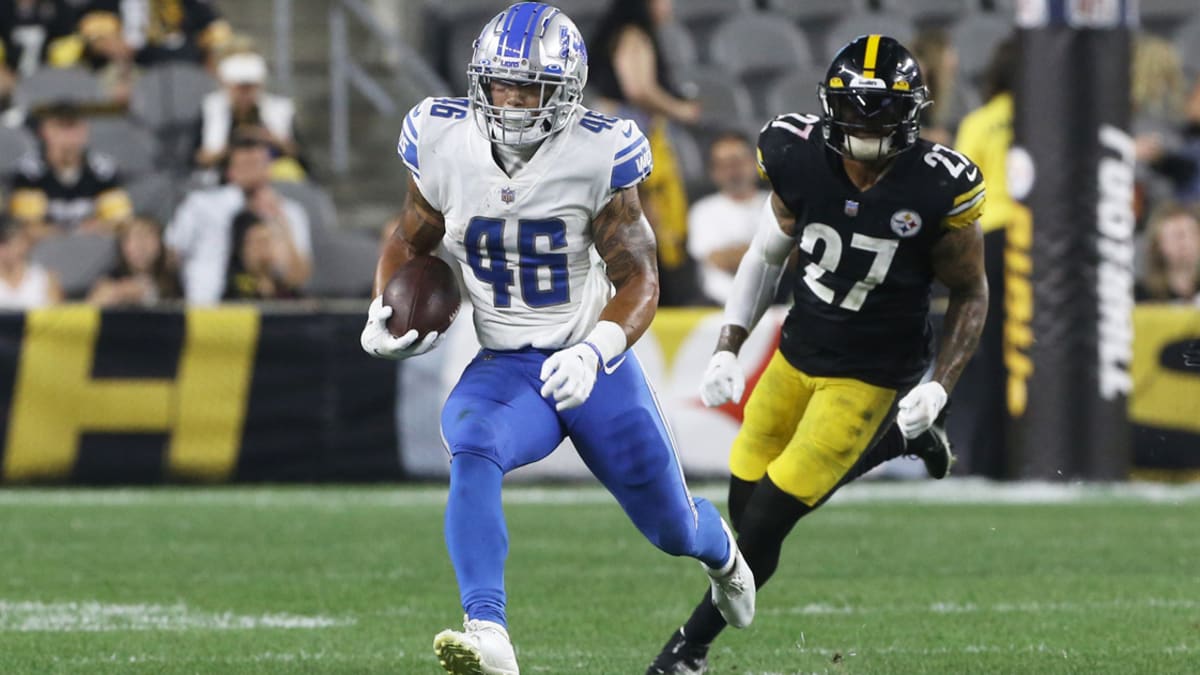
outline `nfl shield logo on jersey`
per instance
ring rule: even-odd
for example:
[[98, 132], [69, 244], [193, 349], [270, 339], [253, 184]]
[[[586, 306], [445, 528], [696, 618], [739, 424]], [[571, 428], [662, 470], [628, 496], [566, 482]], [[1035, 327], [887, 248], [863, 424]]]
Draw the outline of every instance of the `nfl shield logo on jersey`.
[[922, 225], [922, 221], [920, 217], [916, 212], [907, 209], [903, 209], [894, 213], [891, 218], [890, 223], [891, 229], [898, 235], [905, 238], [914, 236], [918, 233]]
[[511, 204], [515, 199], [515, 191], [509, 187], [505, 187], [500, 190], [500, 200], [506, 204]]

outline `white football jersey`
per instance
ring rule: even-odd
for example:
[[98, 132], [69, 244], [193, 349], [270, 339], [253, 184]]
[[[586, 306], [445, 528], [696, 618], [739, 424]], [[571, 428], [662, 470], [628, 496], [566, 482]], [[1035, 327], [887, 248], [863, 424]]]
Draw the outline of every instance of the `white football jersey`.
[[481, 134], [464, 98], [427, 98], [408, 112], [397, 149], [427, 201], [445, 217], [444, 245], [460, 263], [472, 304], [476, 333], [482, 347], [504, 351], [529, 347], [555, 349], [577, 343], [589, 333], [614, 292], [603, 263], [593, 246], [591, 222], [618, 189], [635, 186], [648, 176], [653, 165], [648, 141], [633, 121], [605, 116], [580, 106], [568, 127], [546, 139], [526, 165], [510, 178], [493, 157], [490, 141]]

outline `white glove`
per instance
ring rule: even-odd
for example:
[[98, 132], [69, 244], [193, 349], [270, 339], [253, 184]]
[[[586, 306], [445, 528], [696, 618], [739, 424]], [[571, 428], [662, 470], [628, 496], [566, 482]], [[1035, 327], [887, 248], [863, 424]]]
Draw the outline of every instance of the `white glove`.
[[716, 407], [731, 401], [735, 403], [740, 402], [745, 388], [745, 377], [736, 357], [732, 352], [723, 350], [714, 353], [710, 360], [702, 381], [700, 389], [701, 400], [707, 407]]
[[580, 343], [551, 354], [544, 362], [540, 374], [543, 385], [540, 391], [542, 397], [553, 397], [556, 403], [556, 410], [561, 411], [577, 407], [583, 404], [589, 396], [596, 382], [599, 363], [599, 357], [595, 348], [585, 343]]
[[360, 341], [362, 348], [369, 354], [376, 357], [395, 360], [407, 358], [425, 353], [434, 348], [440, 337], [439, 333], [435, 331], [429, 333], [419, 340], [419, 333], [414, 329], [399, 337], [393, 336], [385, 324], [393, 311], [391, 307], [383, 305], [381, 294], [373, 300], [369, 308], [367, 321], [361, 334]]
[[905, 438], [912, 439], [920, 435], [930, 428], [947, 402], [948, 395], [942, 385], [934, 380], [916, 386], [904, 397], [899, 402], [896, 422]]

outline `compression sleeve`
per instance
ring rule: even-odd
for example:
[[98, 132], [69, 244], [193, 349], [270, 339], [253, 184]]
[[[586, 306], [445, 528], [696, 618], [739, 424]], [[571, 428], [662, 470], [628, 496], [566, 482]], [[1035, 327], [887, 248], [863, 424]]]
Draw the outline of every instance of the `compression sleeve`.
[[725, 306], [725, 323], [752, 330], [771, 303], [786, 260], [795, 244], [794, 239], [783, 232], [776, 218], [769, 198], [765, 202], [759, 217], [757, 229], [747, 252], [742, 259], [736, 272], [731, 292]]

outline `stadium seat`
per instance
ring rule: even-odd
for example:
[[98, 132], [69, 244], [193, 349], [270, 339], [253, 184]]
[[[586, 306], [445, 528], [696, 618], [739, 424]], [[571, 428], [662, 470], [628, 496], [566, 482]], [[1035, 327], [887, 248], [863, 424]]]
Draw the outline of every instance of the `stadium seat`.
[[867, 11], [866, 0], [845, 0], [838, 2], [797, 2], [797, 0], [766, 0], [766, 7], [768, 11], [788, 17], [804, 27], [814, 23], [827, 23], [843, 16]]
[[1200, 77], [1200, 10], [1198, 10], [1192, 18], [1176, 32], [1174, 43], [1181, 58], [1181, 62], [1188, 76], [1194, 80]]
[[161, 129], [167, 126], [193, 123], [200, 118], [202, 102], [206, 95], [217, 88], [217, 82], [199, 66], [180, 62], [156, 66], [145, 71], [135, 82], [130, 103], [131, 111], [136, 117], [154, 129]]
[[483, 24], [469, 24], [464, 22], [454, 26], [450, 33], [450, 42], [446, 50], [447, 66], [444, 76], [446, 80], [450, 85], [454, 96], [465, 96], [467, 92], [467, 69], [472, 57], [474, 49], [473, 44]]
[[18, 81], [13, 94], [13, 102], [15, 107], [28, 111], [40, 105], [57, 101], [70, 101], [78, 103], [94, 103], [104, 99], [100, 80], [83, 68], [71, 68], [42, 68], [33, 74]]
[[309, 219], [311, 237], [314, 247], [319, 246], [323, 240], [333, 236], [339, 229], [337, 212], [332, 198], [326, 190], [318, 185], [306, 182], [277, 182], [272, 184], [279, 194], [300, 204], [304, 209]]
[[684, 0], [673, 3], [673, 14], [675, 19], [685, 23], [700, 20], [708, 20], [719, 19], [724, 16], [732, 13], [751, 12], [755, 10], [755, 0]]
[[[489, 14], [494, 15], [512, 3], [502, 0], [438, 0], [434, 2], [427, 2], [428, 6], [439, 15], [452, 20], [456, 20], [466, 16]], [[476, 27], [477, 31], [483, 24]]]
[[943, 24], [957, 19], [972, 10], [977, 1], [967, 0], [880, 0], [879, 4], [882, 11], [906, 16], [920, 24]]
[[56, 273], [68, 298], [79, 298], [86, 294], [92, 283], [110, 269], [116, 262], [116, 247], [112, 236], [80, 233], [75, 233], [68, 235], [44, 239], [32, 251], [32, 259]]
[[698, 53], [696, 44], [687, 28], [681, 23], [673, 21], [658, 27], [658, 41], [662, 55], [674, 72], [680, 72], [694, 67], [698, 62]]
[[784, 70], [808, 67], [812, 62], [812, 52], [804, 35], [784, 17], [765, 13], [746, 13], [732, 16], [716, 28], [712, 38], [711, 49], [712, 61], [731, 73], [739, 77], [776, 73]]
[[813, 67], [789, 75], [775, 82], [766, 95], [764, 106], [760, 116], [764, 122], [769, 119], [786, 112], [819, 113], [819, 102], [817, 96], [817, 87], [824, 75], [824, 68]]
[[94, 118], [90, 121], [91, 133], [89, 147], [112, 157], [116, 162], [121, 175], [127, 177], [139, 176], [153, 171], [158, 157], [158, 142], [152, 133], [134, 124], [127, 118], [116, 117]]
[[702, 67], [690, 70], [679, 78], [684, 90], [696, 92], [694, 98], [699, 102], [702, 108], [701, 122], [708, 125], [725, 125], [750, 120], [753, 116], [751, 97], [745, 86], [729, 73], [719, 69]]
[[950, 38], [958, 57], [960, 75], [963, 80], [975, 83], [991, 61], [994, 50], [1002, 40], [1013, 33], [1013, 21], [1009, 18], [993, 14], [973, 14], [956, 23], [950, 30]]
[[32, 153], [36, 148], [37, 144], [32, 134], [23, 127], [12, 127], [5, 125], [0, 125], [0, 182], [6, 182], [11, 174], [15, 171], [19, 161], [26, 153]]
[[695, 189], [707, 183], [706, 154], [699, 144], [697, 140], [687, 129], [680, 127], [672, 127], [670, 136], [677, 160], [682, 172], [684, 180], [691, 201], [700, 195], [694, 194]]
[[1200, 14], [1200, 7], [1195, 0], [1139, 0], [1139, 14], [1141, 19], [1148, 24], [1156, 26], [1176, 25], [1180, 22], [1184, 22]]
[[831, 60], [841, 48], [858, 36], [876, 33], [887, 35], [894, 38], [907, 47], [911, 46], [916, 34], [916, 30], [912, 22], [905, 16], [892, 13], [882, 12], [880, 13], [851, 15], [840, 20], [831, 27], [826, 36], [824, 47], [824, 55], [827, 60]]
[[712, 34], [718, 25], [728, 17], [743, 13], [755, 12], [755, 0], [687, 0], [674, 3], [674, 19], [686, 25], [700, 49], [700, 60], [705, 63], [719, 63], [712, 58], [709, 50]]
[[169, 177], [161, 173], [154, 173], [135, 178], [125, 183], [125, 188], [133, 204], [134, 214], [147, 217], [165, 226], [170, 219], [178, 202], [180, 196], [174, 183]]
[[369, 299], [379, 247], [378, 240], [364, 233], [348, 232], [335, 232], [318, 244], [314, 240], [313, 263], [313, 273], [304, 288], [306, 295], [329, 298], [360, 298]]

